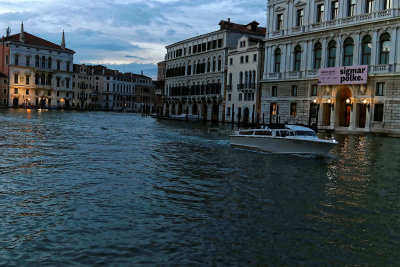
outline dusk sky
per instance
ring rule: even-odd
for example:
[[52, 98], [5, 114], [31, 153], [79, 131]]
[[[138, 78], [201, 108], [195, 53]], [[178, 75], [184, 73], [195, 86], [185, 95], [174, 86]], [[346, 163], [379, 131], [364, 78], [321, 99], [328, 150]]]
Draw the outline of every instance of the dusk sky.
[[246, 1], [242, 0], [224, 0], [216, 1], [202, 0], [198, 1], [180, 0], [104, 0], [90, 1], [72, 0], [68, 1], [52, 0], [0, 0], [0, 24], [1, 36], [5, 35], [6, 29], [9, 25], [13, 34], [19, 33], [21, 21], [24, 22], [25, 31], [58, 44], [61, 44], [61, 31], [65, 30], [67, 47], [75, 51], [74, 63], [101, 64], [125, 72], [139, 73], [143, 70], [145, 75], [155, 78], [157, 71], [156, 63], [163, 60], [166, 52], [165, 46], [178, 41], [198, 35], [217, 30], [219, 21], [230, 17], [232, 22], [246, 24], [254, 20], [258, 21], [263, 28], [266, 24], [265, 12], [267, 1], [263, 0]]

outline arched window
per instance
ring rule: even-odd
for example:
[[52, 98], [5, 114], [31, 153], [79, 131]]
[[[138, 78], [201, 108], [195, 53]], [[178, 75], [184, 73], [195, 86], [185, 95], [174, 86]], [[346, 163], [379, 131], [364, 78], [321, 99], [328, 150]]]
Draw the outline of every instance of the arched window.
[[280, 72], [281, 58], [281, 50], [278, 48], [277, 48], [274, 53], [274, 71], [275, 73]]
[[372, 42], [372, 38], [368, 35], [367, 35], [363, 37], [362, 42], [362, 65], [370, 65], [371, 60]]
[[239, 84], [242, 85], [243, 83], [243, 72], [240, 72], [239, 77]]
[[191, 75], [192, 74], [191, 71], [191, 62], [189, 59], [187, 69], [187, 75]]
[[196, 61], [194, 61], [193, 66], [193, 74], [197, 74], [197, 68]]
[[390, 35], [387, 33], [385, 33], [381, 35], [380, 40], [380, 44], [379, 49], [380, 53], [379, 64], [389, 64], [390, 46], [391, 46]]
[[39, 83], [40, 77], [39, 79], [40, 75], [39, 74], [35, 74], [35, 84], [38, 85], [39, 85]]
[[321, 67], [322, 51], [322, 44], [319, 42], [314, 45], [314, 69], [319, 69]]
[[294, 63], [293, 70], [296, 71], [300, 71], [301, 61], [301, 47], [298, 45], [297, 45], [294, 50]]
[[244, 81], [245, 87], [247, 87], [248, 83], [249, 75], [248, 77], [248, 73], [246, 70], [245, 75], [245, 83]]
[[256, 80], [256, 72], [257, 71], [253, 70], [253, 78], [252, 87], [255, 88]]
[[41, 85], [45, 85], [45, 74], [42, 74], [41, 77]]
[[328, 43], [328, 67], [335, 67], [336, 61], [336, 41], [333, 40]]
[[48, 64], [48, 68], [51, 69], [52, 67], [52, 59], [53, 58], [49, 57], [47, 62]]
[[43, 68], [43, 70], [46, 66], [46, 59], [44, 56], [42, 57], [41, 68]]
[[217, 71], [216, 70], [216, 57], [214, 57], [213, 60], [213, 72]]
[[353, 64], [354, 45], [354, 43], [353, 39], [349, 37], [344, 42], [344, 46], [343, 61], [343, 65], [346, 66], [352, 66]]
[[222, 67], [222, 60], [221, 56], [219, 56], [218, 61], [218, 71], [221, 71]]
[[207, 72], [211, 72], [211, 60], [212, 59], [208, 58], [207, 68]]
[[232, 73], [229, 73], [228, 85], [232, 86], [232, 82], [233, 76], [232, 78]]
[[39, 57], [40, 56], [36, 55], [35, 60], [35, 67], [39, 67], [40, 65], [39, 61]]

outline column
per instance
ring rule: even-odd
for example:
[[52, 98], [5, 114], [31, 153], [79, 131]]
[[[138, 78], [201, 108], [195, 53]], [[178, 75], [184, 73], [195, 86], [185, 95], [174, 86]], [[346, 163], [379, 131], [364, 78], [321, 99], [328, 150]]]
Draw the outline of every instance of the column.
[[356, 34], [353, 39], [354, 39], [354, 46], [353, 61], [353, 65], [360, 65], [361, 62], [360, 57], [361, 48], [360, 39], [360, 33], [356, 33]]
[[343, 64], [343, 58], [342, 54], [343, 46], [343, 39], [340, 35], [339, 38], [337, 40], [336, 57], [335, 64], [336, 68], [338, 66], [342, 66]]
[[[391, 42], [390, 53], [389, 64], [394, 64], [396, 61], [396, 47], [398, 47], [397, 42], [397, 27], [395, 27], [392, 29], [391, 36]], [[392, 71], [394, 71], [393, 69]]]
[[327, 58], [327, 40], [326, 38], [322, 40], [322, 50], [321, 67], [323, 68], [327, 66], [326, 62]]
[[372, 43], [371, 60], [371, 65], [377, 65], [377, 61], [379, 50], [378, 33], [379, 32], [375, 31], [373, 33], [372, 39]]

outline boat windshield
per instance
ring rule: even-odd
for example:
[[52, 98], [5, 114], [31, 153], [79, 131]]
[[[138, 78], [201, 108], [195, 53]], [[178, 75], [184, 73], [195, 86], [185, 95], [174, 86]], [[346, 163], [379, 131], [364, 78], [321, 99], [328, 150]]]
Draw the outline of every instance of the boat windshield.
[[241, 131], [240, 130], [239, 135], [253, 135], [253, 131]]
[[310, 136], [315, 137], [317, 136], [315, 132], [311, 131], [295, 131], [296, 136]]
[[266, 136], [272, 136], [272, 132], [269, 130], [258, 130], [260, 131], [255, 131], [255, 135]]

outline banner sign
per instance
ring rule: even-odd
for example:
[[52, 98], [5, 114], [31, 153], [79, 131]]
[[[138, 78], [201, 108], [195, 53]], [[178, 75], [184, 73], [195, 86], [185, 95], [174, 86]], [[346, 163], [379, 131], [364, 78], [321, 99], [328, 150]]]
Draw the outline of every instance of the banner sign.
[[359, 66], [346, 66], [342, 67], [324, 68], [319, 69], [318, 73], [319, 79], [319, 85], [331, 85], [354, 84], [366, 84], [368, 75], [368, 65], [361, 65]]

